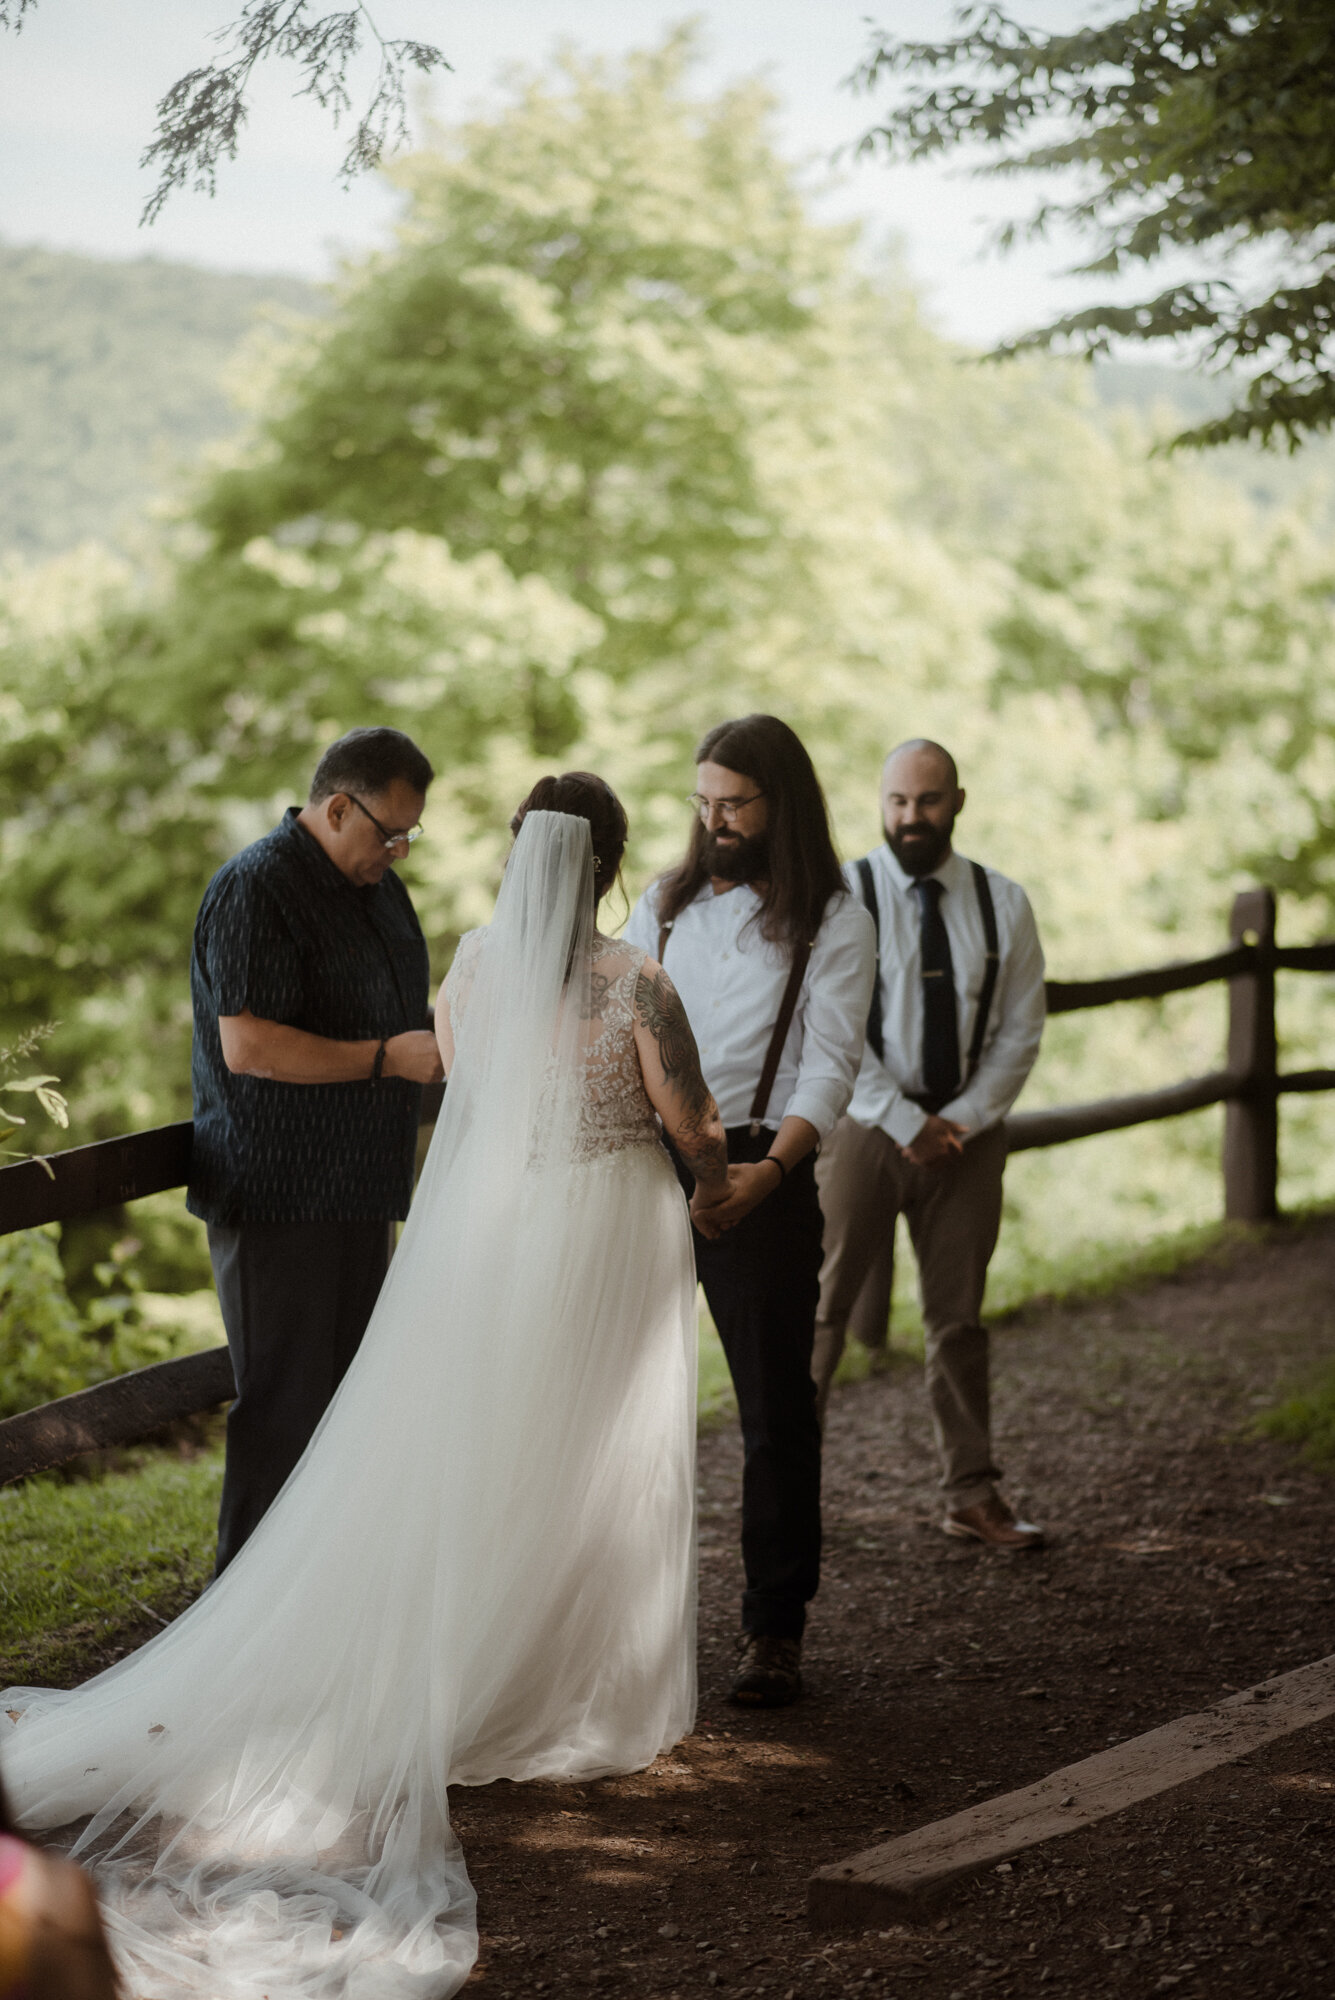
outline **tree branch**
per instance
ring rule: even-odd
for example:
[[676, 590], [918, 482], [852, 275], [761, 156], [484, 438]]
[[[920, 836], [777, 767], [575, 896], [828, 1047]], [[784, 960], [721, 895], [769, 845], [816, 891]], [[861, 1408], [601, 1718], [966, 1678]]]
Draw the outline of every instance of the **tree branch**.
[[[174, 83], [158, 104], [156, 135], [139, 162], [159, 170], [159, 178], [141, 213], [141, 224], [154, 222], [172, 192], [187, 185], [213, 195], [219, 160], [236, 158], [240, 133], [248, 117], [248, 94], [257, 65], [273, 55], [298, 62], [305, 76], [297, 94], [311, 97], [338, 122], [354, 108], [346, 79], [365, 42], [379, 46], [380, 62], [372, 92], [338, 171], [342, 181], [378, 164], [390, 143], [407, 140], [406, 76], [410, 70], [423, 74], [451, 66], [436, 46], [410, 39], [385, 40], [364, 2], [311, 19], [306, 0], [245, 0], [241, 14], [213, 37], [227, 50], [225, 58], [189, 72]], [[0, 26], [18, 31], [35, 0], [0, 0]]]

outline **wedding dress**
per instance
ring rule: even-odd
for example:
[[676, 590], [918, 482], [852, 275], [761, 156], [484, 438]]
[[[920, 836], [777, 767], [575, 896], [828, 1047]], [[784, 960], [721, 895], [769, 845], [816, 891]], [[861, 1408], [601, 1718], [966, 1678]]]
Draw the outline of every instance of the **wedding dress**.
[[474, 1898], [447, 1811], [446, 1784], [533, 1778], [581, 1779], [642, 1767], [690, 1729], [694, 1710], [694, 1279], [687, 1211], [657, 1133], [635, 1055], [630, 997], [644, 955], [594, 932], [590, 833], [583, 819], [535, 810], [523, 821], [490, 926], [463, 939], [446, 986], [457, 1055], [413, 1209], [359, 1354], [299, 1466], [241, 1554], [190, 1610], [140, 1651], [75, 1691], [11, 1690], [0, 1699], [0, 1766], [21, 1825], [49, 1829], [92, 1868], [127, 1993], [137, 2000], [396, 2000], [454, 1993], [476, 1957]]

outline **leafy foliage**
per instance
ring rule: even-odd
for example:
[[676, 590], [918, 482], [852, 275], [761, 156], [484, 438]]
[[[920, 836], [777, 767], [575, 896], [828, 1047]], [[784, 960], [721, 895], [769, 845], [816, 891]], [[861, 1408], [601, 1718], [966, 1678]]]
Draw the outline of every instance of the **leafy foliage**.
[[[1222, 254], [1232, 276], [1204, 276], [1175, 284], [1136, 305], [1096, 305], [1002, 345], [1002, 354], [1068, 341], [1087, 352], [1105, 352], [1113, 339], [1192, 339], [1217, 364], [1242, 363], [1253, 377], [1235, 408], [1188, 431], [1181, 441], [1202, 444], [1282, 433], [1292, 445], [1335, 419], [1335, 18], [1326, 0], [1146, 0], [1116, 20], [1063, 33], [1034, 34], [993, 4], [963, 7], [955, 36], [940, 42], [895, 41], [880, 35], [858, 74], [865, 87], [892, 73], [924, 78], [864, 137], [862, 145], [914, 158], [973, 141], [992, 150], [991, 171], [1072, 170], [1083, 190], [1069, 204], [1043, 204], [1029, 226], [1037, 233], [1058, 219], [1099, 238], [1099, 254], [1082, 269], [1110, 275], [1176, 250]], [[1283, 283], [1252, 275], [1235, 254], [1249, 245], [1279, 252], [1288, 266]]]
[[[67, 1102], [53, 1087], [60, 1079], [49, 1073], [15, 1074], [21, 1063], [33, 1054], [55, 1029], [50, 1023], [24, 1033], [11, 1047], [0, 1048], [0, 1100], [8, 1095], [33, 1094], [37, 1104], [50, 1120], [63, 1129], [69, 1125]], [[26, 1118], [0, 1101], [0, 1154], [16, 1158], [27, 1157], [27, 1147], [10, 1147], [5, 1143], [26, 1126]]]
[[95, 1292], [85, 1305], [72, 1300], [60, 1253], [58, 1224], [0, 1236], [0, 1419], [156, 1361], [173, 1358], [214, 1343], [219, 1334], [211, 1297], [196, 1303], [148, 1295], [135, 1265], [138, 1241], [128, 1238], [116, 1243], [107, 1259], [95, 1268]]
[[[188, 186], [213, 194], [219, 160], [236, 158], [240, 134], [248, 115], [247, 94], [258, 64], [274, 56], [297, 62], [304, 79], [297, 94], [311, 97], [339, 123], [352, 109], [347, 72], [365, 44], [374, 44], [380, 56], [377, 75], [343, 160], [339, 176], [346, 181], [379, 163], [387, 146], [408, 141], [405, 89], [409, 71], [424, 75], [450, 66], [438, 47], [409, 38], [385, 40], [364, 0], [347, 9], [312, 18], [306, 0], [245, 0], [238, 17], [217, 31], [215, 39], [226, 45], [228, 58], [191, 71], [174, 83], [157, 105], [157, 134], [141, 156], [141, 164], [159, 169], [159, 182], [145, 204], [141, 222], [153, 221], [173, 191]], [[19, 29], [36, 0], [0, 0], [0, 27]]]

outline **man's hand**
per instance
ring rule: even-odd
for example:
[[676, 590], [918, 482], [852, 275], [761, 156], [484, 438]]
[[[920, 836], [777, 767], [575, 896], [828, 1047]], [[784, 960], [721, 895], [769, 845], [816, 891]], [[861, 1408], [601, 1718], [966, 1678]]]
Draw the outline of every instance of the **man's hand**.
[[903, 1156], [912, 1164], [922, 1166], [940, 1164], [955, 1156], [962, 1155], [963, 1140], [970, 1128], [930, 1113], [915, 1138], [907, 1147], [901, 1148]]
[[691, 1203], [691, 1216], [696, 1226], [707, 1239], [715, 1240], [732, 1228], [781, 1184], [783, 1176], [777, 1164], [763, 1161], [753, 1163], [736, 1163], [729, 1166], [726, 1187], [721, 1199], [702, 1199], [698, 1189]]
[[421, 1084], [439, 1082], [444, 1074], [440, 1051], [435, 1034], [429, 1030], [404, 1031], [387, 1040], [382, 1075], [386, 1077], [397, 1077]]

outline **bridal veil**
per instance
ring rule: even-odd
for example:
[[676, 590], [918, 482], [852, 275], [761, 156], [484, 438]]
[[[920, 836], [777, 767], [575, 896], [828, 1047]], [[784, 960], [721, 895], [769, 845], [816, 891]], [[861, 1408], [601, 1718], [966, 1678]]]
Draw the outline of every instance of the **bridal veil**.
[[574, 816], [533, 810], [522, 823], [489, 928], [463, 940], [447, 989], [457, 1054], [413, 1208], [360, 1352], [304, 1457], [248, 1545], [198, 1602], [146, 1647], [75, 1691], [9, 1690], [0, 1709], [4, 1777], [22, 1825], [53, 1830], [92, 1867], [128, 1994], [213, 2000], [395, 2000], [453, 1993], [475, 1958], [474, 1897], [448, 1816], [447, 1782], [587, 1777], [641, 1767], [690, 1728], [694, 1704], [693, 1553], [694, 1281], [685, 1205], [659, 1146], [608, 1151], [589, 1108], [590, 1077], [607, 1024], [591, 970], [599, 950], [629, 954], [594, 937], [590, 829]]

